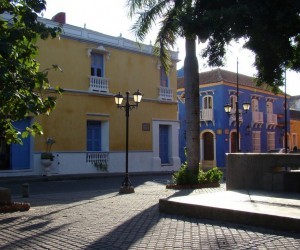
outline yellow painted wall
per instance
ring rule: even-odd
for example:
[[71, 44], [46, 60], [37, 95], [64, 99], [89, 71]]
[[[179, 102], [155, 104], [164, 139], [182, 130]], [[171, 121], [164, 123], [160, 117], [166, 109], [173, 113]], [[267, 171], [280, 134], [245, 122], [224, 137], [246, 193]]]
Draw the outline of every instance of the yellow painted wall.
[[[162, 103], [158, 101], [159, 74], [160, 72], [157, 67], [157, 58], [140, 53], [136, 53], [125, 50], [104, 46], [110, 53], [109, 59], [105, 59], [105, 77], [109, 78], [109, 89], [110, 95], [102, 95], [89, 93], [90, 58], [87, 53], [88, 48], [95, 48], [100, 45], [64, 38], [59, 39], [51, 39], [39, 43], [40, 52], [38, 59], [41, 64], [41, 70], [47, 68], [53, 64], [58, 64], [63, 70], [63, 72], [53, 71], [49, 71], [49, 80], [52, 86], [58, 85], [65, 89], [78, 90], [82, 91], [75, 93], [68, 91], [58, 98], [56, 109], [48, 116], [43, 115], [36, 119], [42, 124], [44, 131], [44, 136], [38, 136], [35, 140], [35, 151], [45, 151], [45, 141], [47, 137], [53, 137], [56, 141], [52, 148], [53, 151], [86, 151], [86, 124], [87, 120], [109, 120], [109, 141], [111, 151], [123, 151], [125, 147], [125, 111], [117, 109], [112, 96], [120, 91], [124, 96], [126, 91], [134, 92], [138, 89], [145, 94], [139, 108], [130, 112], [129, 147], [130, 150], [152, 150], [152, 127], [150, 127], [150, 131], [142, 131], [142, 123], [148, 123], [152, 125], [152, 120], [158, 119], [165, 120], [177, 120], [177, 103]], [[176, 100], [176, 68], [170, 74], [170, 86], [173, 90], [174, 100]], [[104, 114], [104, 116], [88, 116], [87, 113]]]
[[[111, 93], [124, 93], [129, 90], [132, 93], [139, 89], [144, 93], [144, 97], [156, 99], [158, 94], [158, 88], [160, 84], [160, 71], [158, 68], [158, 58], [153, 56], [121, 49], [117, 49], [109, 46], [104, 46], [110, 53], [109, 58], [105, 56], [105, 77], [109, 79], [109, 89]], [[88, 48], [97, 48], [99, 44], [88, 43], [77, 40], [73, 40], [62, 37], [63, 38], [49, 39], [46, 41], [41, 41], [39, 44], [40, 51], [38, 59], [41, 64], [41, 70], [48, 68], [53, 64], [57, 64], [64, 71], [61, 73], [53, 70], [49, 71], [49, 78], [53, 86], [59, 85], [65, 88], [72, 89], [88, 90], [89, 86], [90, 64], [91, 59], [88, 55]], [[176, 72], [176, 67], [170, 71], [170, 86], [174, 91], [175, 96], [177, 83]]]
[[[292, 136], [294, 133], [297, 134], [297, 148], [300, 149], [300, 121], [298, 120], [290, 120], [290, 141], [292, 138]], [[291, 145], [292, 148], [295, 145]]]

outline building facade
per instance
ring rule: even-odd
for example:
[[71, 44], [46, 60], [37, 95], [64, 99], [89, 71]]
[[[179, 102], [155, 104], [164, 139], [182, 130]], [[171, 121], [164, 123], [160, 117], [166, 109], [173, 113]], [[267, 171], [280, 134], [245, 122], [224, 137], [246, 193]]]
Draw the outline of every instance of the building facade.
[[[248, 152], [263, 153], [276, 148], [282, 148], [285, 144], [284, 134], [285, 114], [285, 101], [284, 94], [275, 94], [270, 91], [267, 86], [257, 87], [252, 77], [223, 70], [219, 68], [208, 72], [199, 73], [200, 113], [200, 156], [201, 164], [204, 168], [219, 167], [225, 167], [225, 153], [237, 152], [237, 138], [239, 138], [240, 152]], [[178, 73], [178, 86], [177, 95], [179, 103], [180, 137], [180, 156], [182, 161], [186, 161], [184, 153], [186, 128], [185, 119], [184, 77], [181, 69]], [[238, 83], [238, 112], [239, 136], [237, 137], [237, 115], [236, 111], [237, 91], [237, 81]], [[250, 103], [250, 109], [246, 114], [243, 110], [242, 103]], [[224, 111], [224, 107], [228, 102], [232, 111], [228, 114]], [[287, 128], [287, 133], [288, 145], [290, 145], [290, 127], [288, 123]], [[289, 113], [287, 109], [287, 119], [289, 122]]]
[[[180, 165], [180, 160], [178, 152], [178, 142], [179, 124], [177, 113], [176, 84], [176, 65], [178, 58], [177, 52], [172, 52], [173, 67], [167, 76], [164, 71], [158, 58], [153, 55], [152, 46], [137, 43], [121, 37], [114, 37], [64, 23], [59, 23], [55, 20], [39, 19], [50, 27], [62, 25], [63, 31], [59, 38], [38, 42], [39, 52], [37, 59], [41, 65], [41, 71], [50, 67], [54, 64], [61, 68], [62, 72], [49, 70], [48, 75], [49, 81], [53, 87], [59, 85], [64, 91], [62, 96], [57, 96], [57, 104], [55, 109], [49, 116], [29, 117], [20, 122], [20, 130], [25, 129], [27, 124], [37, 121], [43, 126], [43, 136], [30, 137], [24, 141], [24, 146], [15, 145], [7, 146], [2, 140], [3, 150], [9, 159], [0, 169], [0, 176], [25, 175], [39, 175], [45, 173], [41, 161], [41, 154], [47, 149], [47, 140], [52, 139], [56, 142], [51, 146], [51, 151], [55, 157], [50, 169], [50, 174], [79, 174], [105, 172], [113, 173], [124, 172], [125, 168], [125, 145], [126, 141], [125, 114], [123, 110], [118, 109], [114, 101], [114, 96], [120, 92], [123, 96], [129, 91], [130, 102], [133, 103], [132, 94], [139, 89], [144, 95], [138, 107], [130, 112], [129, 123], [129, 172], [146, 172], [173, 171], [178, 169]], [[44, 94], [56, 95], [50, 91]]]
[[297, 152], [300, 148], [300, 143], [299, 139], [300, 131], [300, 111], [298, 110], [292, 110], [291, 108], [290, 113], [290, 132], [291, 136], [290, 145], [290, 149], [295, 151], [296, 148]]

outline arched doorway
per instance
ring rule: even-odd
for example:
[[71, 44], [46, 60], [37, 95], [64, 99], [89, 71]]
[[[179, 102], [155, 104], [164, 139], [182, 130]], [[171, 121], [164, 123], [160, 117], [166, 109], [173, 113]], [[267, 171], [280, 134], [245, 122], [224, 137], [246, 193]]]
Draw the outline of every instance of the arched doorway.
[[236, 131], [232, 131], [234, 132], [231, 132], [230, 137], [230, 152], [233, 153], [237, 152], [237, 145], [236, 141], [237, 139], [237, 135]]
[[213, 134], [209, 132], [207, 132], [203, 134], [204, 150], [204, 160], [206, 161], [210, 161], [214, 160], [214, 149]]
[[202, 151], [201, 158], [201, 164], [204, 169], [209, 169], [215, 166], [216, 166], [215, 154], [215, 145], [216, 147], [215, 137], [214, 133], [212, 131], [208, 130], [209, 131], [203, 131], [201, 134], [201, 153]]

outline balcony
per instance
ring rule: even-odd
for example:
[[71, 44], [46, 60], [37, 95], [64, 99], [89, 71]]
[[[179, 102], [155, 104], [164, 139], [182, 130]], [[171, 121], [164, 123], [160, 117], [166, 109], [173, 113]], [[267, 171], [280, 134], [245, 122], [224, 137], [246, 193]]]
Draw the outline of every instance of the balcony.
[[173, 90], [167, 87], [160, 87], [158, 88], [159, 96], [159, 100], [170, 101], [174, 100], [173, 99]]
[[205, 122], [207, 124], [208, 122], [212, 122], [214, 126], [214, 122], [213, 109], [201, 109], [200, 112], [200, 122]]
[[[235, 126], [236, 124], [236, 109], [232, 109], [230, 113], [229, 125], [231, 125], [233, 122]], [[243, 123], [243, 113], [241, 109], [239, 109], [239, 124]]]
[[277, 118], [277, 114], [269, 114], [271, 113], [267, 114], [267, 128], [271, 128], [274, 129], [278, 124]]
[[88, 163], [97, 164], [101, 164], [107, 166], [108, 162], [108, 152], [87, 152], [86, 155], [86, 162]]
[[263, 112], [253, 111], [252, 112], [252, 126], [257, 128], [261, 128], [261, 127], [264, 122], [263, 116]]
[[108, 79], [103, 77], [90, 76], [90, 78], [89, 91], [94, 92], [108, 93], [109, 92], [108, 85]]

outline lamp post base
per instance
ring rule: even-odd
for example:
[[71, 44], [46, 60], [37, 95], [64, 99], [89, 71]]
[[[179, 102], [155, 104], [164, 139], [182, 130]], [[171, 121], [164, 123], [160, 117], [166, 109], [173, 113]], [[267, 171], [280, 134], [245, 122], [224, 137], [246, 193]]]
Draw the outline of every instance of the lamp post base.
[[129, 178], [128, 171], [126, 170], [125, 178], [124, 179], [122, 183], [122, 187], [121, 185], [119, 192], [121, 194], [125, 194], [134, 193], [134, 189]]
[[134, 193], [135, 192], [133, 187], [131, 186], [121, 186], [119, 192], [119, 194], [127, 194]]

